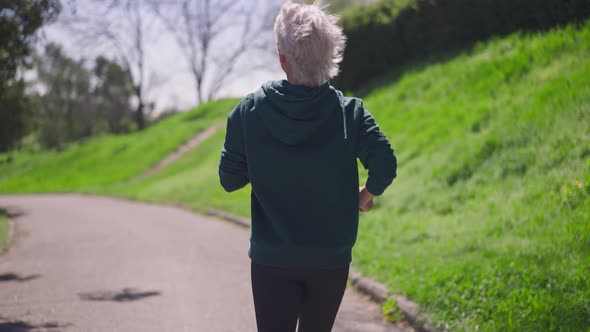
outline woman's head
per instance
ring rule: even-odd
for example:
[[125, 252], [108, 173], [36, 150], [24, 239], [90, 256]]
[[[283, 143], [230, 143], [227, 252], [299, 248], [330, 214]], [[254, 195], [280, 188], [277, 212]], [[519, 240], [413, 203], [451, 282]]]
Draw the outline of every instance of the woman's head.
[[282, 7], [273, 27], [282, 66], [285, 71], [291, 83], [309, 86], [318, 86], [327, 80], [337, 75], [339, 70], [339, 63], [341, 62], [346, 40], [341, 28], [337, 25], [338, 17], [325, 12], [321, 3], [317, 1], [312, 5], [304, 5], [287, 1]]

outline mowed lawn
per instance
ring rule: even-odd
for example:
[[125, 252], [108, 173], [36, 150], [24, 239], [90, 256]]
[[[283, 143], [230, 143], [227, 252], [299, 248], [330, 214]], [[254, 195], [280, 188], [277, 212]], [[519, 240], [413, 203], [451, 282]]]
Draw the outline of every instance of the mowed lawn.
[[[417, 65], [399, 77], [393, 73], [364, 96], [365, 105], [374, 115], [395, 148], [399, 161], [398, 177], [384, 195], [378, 198], [373, 211], [362, 215], [357, 243], [353, 255], [353, 264], [357, 270], [384, 283], [394, 292], [411, 297], [443, 330], [492, 331], [590, 331], [590, 23], [531, 35], [516, 34], [481, 44], [448, 61]], [[249, 188], [230, 194], [224, 193], [219, 184], [217, 169], [224, 133], [220, 132], [167, 168], [147, 178], [135, 178], [190, 135], [165, 143], [159, 142], [177, 134], [176, 129], [187, 114], [170, 119], [170, 126], [160, 124], [149, 130], [162, 134], [159, 139], [151, 138], [149, 131], [129, 140], [122, 159], [113, 158], [116, 138], [96, 139], [60, 154], [44, 152], [32, 154], [25, 152], [15, 154], [13, 161], [0, 165], [0, 192], [61, 191], [79, 190], [120, 195], [148, 201], [181, 203], [201, 211], [213, 206], [245, 217], [249, 215]], [[188, 132], [194, 133], [199, 122], [204, 126], [227, 116], [238, 100], [209, 104], [211, 117], [201, 117]], [[99, 158], [93, 151], [109, 151]]]

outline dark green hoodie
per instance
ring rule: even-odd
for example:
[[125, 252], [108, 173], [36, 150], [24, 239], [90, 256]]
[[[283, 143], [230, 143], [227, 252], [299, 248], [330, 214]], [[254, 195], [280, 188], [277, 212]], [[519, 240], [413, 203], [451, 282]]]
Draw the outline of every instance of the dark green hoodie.
[[352, 248], [356, 240], [359, 216], [359, 185], [357, 157], [368, 171], [367, 190], [374, 195], [380, 195], [396, 176], [396, 157], [387, 139], [380, 131], [372, 115], [364, 109], [361, 99], [345, 97], [327, 82], [316, 88], [292, 85], [286, 80], [267, 82], [261, 89], [245, 97], [229, 115], [225, 143], [221, 153], [219, 172], [221, 184], [229, 192], [239, 189], [250, 182], [252, 186], [251, 199], [252, 223], [249, 256], [255, 263], [286, 267], [341, 267], [350, 263]]

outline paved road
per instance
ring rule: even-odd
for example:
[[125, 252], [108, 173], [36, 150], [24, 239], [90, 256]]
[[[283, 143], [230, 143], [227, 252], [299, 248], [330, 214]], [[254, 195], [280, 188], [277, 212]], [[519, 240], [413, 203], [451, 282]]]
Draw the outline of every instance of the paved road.
[[[175, 208], [151, 205], [108, 198], [70, 195], [35, 195], [31, 196], [0, 196], [0, 206], [24, 213], [14, 220], [17, 232], [12, 248], [0, 258], [0, 332], [30, 331], [118, 331], [133, 332], [227, 331], [246, 332], [255, 331], [255, 321], [250, 287], [249, 260], [247, 255], [248, 231], [232, 224], [197, 215]], [[367, 331], [373, 332], [400, 331], [380, 321], [379, 309], [348, 288], [334, 330], [340, 332]]]

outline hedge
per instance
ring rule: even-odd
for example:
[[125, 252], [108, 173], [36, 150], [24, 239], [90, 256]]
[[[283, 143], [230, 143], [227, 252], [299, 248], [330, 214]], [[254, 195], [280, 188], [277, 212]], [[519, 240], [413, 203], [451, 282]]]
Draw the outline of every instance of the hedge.
[[459, 49], [496, 35], [503, 35], [516, 31], [533, 31], [542, 30], [574, 21], [581, 22], [590, 16], [590, 0], [384, 0], [351, 8], [342, 14], [341, 23], [348, 38], [340, 75], [332, 82], [342, 90], [355, 90], [368, 81], [393, 68], [400, 67], [410, 60], [446, 51]]

